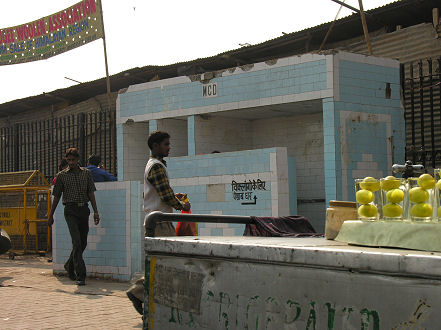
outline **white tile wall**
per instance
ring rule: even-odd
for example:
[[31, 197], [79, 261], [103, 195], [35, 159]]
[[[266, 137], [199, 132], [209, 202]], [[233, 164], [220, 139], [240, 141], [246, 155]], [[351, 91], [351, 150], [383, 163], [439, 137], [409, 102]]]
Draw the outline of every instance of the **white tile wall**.
[[147, 139], [149, 135], [149, 127], [148, 122], [141, 122], [139, 123], [123, 124], [124, 146], [124, 180], [129, 181], [135, 180], [142, 181], [145, 167], [149, 153], [149, 149], [147, 143]]
[[250, 120], [244, 120], [219, 117], [209, 117], [205, 119], [199, 116], [195, 116], [195, 130], [196, 154], [206, 154], [215, 151], [226, 152], [252, 149], [252, 126]]
[[158, 120], [158, 129], [166, 132], [170, 134], [171, 138], [171, 146], [170, 157], [186, 156], [188, 152], [187, 145], [187, 119], [184, 117], [177, 119], [168, 119]]

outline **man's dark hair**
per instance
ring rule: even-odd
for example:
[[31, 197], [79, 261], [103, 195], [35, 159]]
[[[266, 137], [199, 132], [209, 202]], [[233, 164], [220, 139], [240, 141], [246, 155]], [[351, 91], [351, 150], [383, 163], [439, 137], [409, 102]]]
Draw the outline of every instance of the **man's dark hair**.
[[58, 170], [61, 171], [66, 167], [68, 166], [68, 163], [66, 159], [64, 158], [63, 158], [60, 163], [58, 167]]
[[163, 141], [168, 138], [170, 138], [170, 136], [167, 132], [159, 131], [154, 131], [149, 137], [147, 142], [150, 149], [152, 150], [154, 142], [159, 144]]
[[97, 166], [101, 163], [101, 157], [98, 155], [93, 154], [89, 156], [88, 160], [88, 164], [94, 165]]
[[66, 150], [65, 157], [66, 158], [71, 155], [72, 156], [73, 156], [78, 159], [80, 158], [80, 156], [79, 152], [77, 148], [69, 148]]

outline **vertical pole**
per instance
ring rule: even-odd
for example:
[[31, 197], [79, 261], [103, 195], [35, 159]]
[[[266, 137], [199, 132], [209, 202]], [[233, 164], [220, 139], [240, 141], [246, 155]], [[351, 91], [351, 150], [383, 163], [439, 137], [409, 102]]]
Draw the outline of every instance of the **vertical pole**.
[[431, 148], [432, 168], [435, 169], [435, 142], [434, 121], [434, 117], [433, 96], [433, 87], [432, 66], [432, 59], [428, 59], [429, 71], [429, 77], [430, 91], [429, 89], [430, 94], [429, 99], [430, 103], [431, 133]]
[[419, 70], [419, 88], [420, 116], [420, 134], [421, 140], [422, 158], [422, 162], [425, 167], [426, 167], [425, 140], [424, 123], [424, 112], [423, 85], [423, 64], [421, 59], [418, 64]]
[[84, 164], [82, 165], [86, 166], [87, 159], [86, 158], [86, 152], [85, 147], [86, 149], [85, 140], [85, 114], [81, 112], [78, 116], [78, 121], [79, 127], [78, 132], [79, 144], [80, 154]]
[[39, 170], [44, 174], [45, 172], [46, 174], [47, 158], [47, 152], [46, 148], [47, 144], [46, 135], [47, 131], [46, 130], [46, 122], [44, 119], [42, 122], [42, 128], [43, 126], [42, 133], [43, 133], [42, 148], [43, 159], [42, 163], [38, 169]]
[[363, 8], [362, 0], [358, 0], [360, 9], [360, 13], [362, 22], [363, 29], [366, 41], [368, 47], [369, 53], [371, 56], [373, 55], [369, 34], [366, 22], [366, 20]]
[[43, 152], [42, 133], [42, 123], [43, 122], [39, 121], [38, 126], [38, 136], [39, 136], [37, 148], [38, 159], [37, 168], [34, 169], [41, 169], [41, 168], [43, 161]]
[[14, 169], [15, 171], [19, 171], [19, 154], [20, 150], [19, 145], [19, 124], [15, 124], [14, 129], [15, 127], [14, 133], [15, 137], [14, 146]]
[[107, 160], [106, 158], [107, 154], [106, 150], [107, 150], [108, 143], [107, 145], [107, 117], [110, 112], [110, 110], [105, 112], [104, 113], [104, 146], [103, 163], [107, 165], [105, 166], [108, 166]]
[[90, 113], [88, 114], [89, 120], [89, 133], [88, 137], [89, 141], [89, 145], [88, 154], [93, 154], [92, 141], [93, 136], [92, 133], [93, 129], [92, 125], [93, 121], [92, 117], [92, 113]]
[[103, 142], [103, 113], [101, 110], [99, 113], [99, 119], [100, 125], [99, 123], [100, 131], [99, 148], [99, 154], [101, 158], [103, 154], [102, 151], [103, 144], [105, 143], [105, 141]]
[[111, 93], [110, 82], [108, 66], [107, 53], [106, 47], [105, 30], [104, 26], [103, 13], [101, 0], [99, 2], [101, 18], [103, 37], [103, 43], [104, 55], [105, 63], [106, 77], [107, 93], [108, 103], [109, 111], [111, 108]]
[[1, 155], [0, 162], [0, 172], [5, 172], [4, 164], [5, 158], [5, 151], [6, 149], [4, 145], [4, 128], [0, 128], [0, 151]]
[[55, 143], [54, 141], [55, 149], [55, 158], [56, 160], [55, 165], [56, 167], [55, 176], [58, 172], [58, 165], [61, 159], [60, 154], [61, 150], [60, 149], [59, 140], [59, 136], [61, 136], [59, 121], [60, 123], [61, 119], [57, 118], [55, 118], [55, 131], [54, 129], [55, 135]]
[[410, 91], [411, 111], [411, 131], [412, 151], [412, 160], [414, 164], [416, 161], [416, 148], [415, 143], [416, 145], [415, 132], [415, 117], [414, 96], [414, 79], [413, 68], [413, 64], [414, 63], [410, 62]]
[[98, 113], [94, 112], [94, 125], [95, 133], [94, 148], [93, 153], [96, 154], [97, 152], [98, 137], [97, 128], [97, 114]]
[[24, 238], [23, 236], [24, 242], [23, 241], [24, 248], [24, 254], [26, 254], [27, 250], [27, 235], [29, 231], [29, 224], [27, 220], [27, 191], [25, 187], [23, 191], [24, 199], [23, 205], [24, 207], [24, 222], [25, 226], [24, 230]]
[[[439, 94], [438, 105], [438, 112], [440, 116], [440, 121], [441, 119], [441, 84], [439, 84], [439, 89], [438, 96]], [[437, 60], [438, 64], [438, 80], [441, 81], [441, 58], [440, 56]]]
[[[404, 114], [405, 130], [408, 124], [406, 113], [407, 115], [406, 108], [406, 99], [405, 95], [406, 91], [406, 83], [405, 66], [404, 64], [400, 64], [400, 82], [401, 90], [400, 95], [402, 104], [404, 108]], [[405, 139], [405, 160], [409, 159], [408, 158], [408, 155], [407, 150], [408, 152], [407, 143], [407, 136]]]

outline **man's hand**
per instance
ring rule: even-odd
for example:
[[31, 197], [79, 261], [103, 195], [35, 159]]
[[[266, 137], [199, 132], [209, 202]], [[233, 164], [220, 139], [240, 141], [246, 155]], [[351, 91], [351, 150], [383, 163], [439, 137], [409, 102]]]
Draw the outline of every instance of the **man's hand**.
[[183, 203], [183, 211], [190, 211], [191, 205], [188, 201], [187, 203]]
[[100, 220], [100, 218], [98, 212], [94, 212], [94, 224], [97, 225], [99, 224]]
[[50, 215], [48, 221], [48, 226], [51, 227], [53, 225], [54, 221], [53, 215]]

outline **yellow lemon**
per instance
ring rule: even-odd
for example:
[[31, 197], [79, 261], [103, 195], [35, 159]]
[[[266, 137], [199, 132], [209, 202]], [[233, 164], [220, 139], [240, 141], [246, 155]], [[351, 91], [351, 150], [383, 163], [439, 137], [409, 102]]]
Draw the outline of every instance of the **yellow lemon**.
[[422, 203], [428, 200], [429, 196], [428, 192], [420, 187], [415, 187], [409, 190], [409, 198], [411, 202], [416, 203]]
[[416, 217], [430, 217], [432, 214], [432, 207], [430, 204], [426, 203], [417, 203], [412, 207], [410, 211], [411, 215], [415, 216]]
[[437, 181], [439, 182], [436, 183], [436, 188], [440, 190], [441, 190], [441, 179]]
[[441, 217], [441, 206], [439, 206], [437, 210], [437, 214], [440, 219]]
[[374, 200], [374, 195], [371, 191], [362, 189], [364, 190], [361, 190], [357, 191], [356, 196], [356, 201], [361, 204], [368, 204]]
[[388, 176], [382, 180], [381, 181], [380, 185], [381, 185], [382, 190], [388, 191], [390, 190], [399, 188], [402, 182], [393, 176]]
[[359, 217], [371, 218], [376, 217], [377, 213], [377, 208], [375, 205], [371, 204], [367, 204], [365, 205], [361, 205], [358, 209], [358, 214], [361, 216]]
[[402, 215], [403, 211], [402, 207], [399, 205], [391, 203], [384, 205], [382, 209], [383, 211], [383, 215], [386, 217], [393, 217], [391, 218], [399, 217]]
[[360, 187], [363, 189], [365, 189], [374, 192], [379, 190], [380, 188], [380, 186], [379, 181], [372, 177], [367, 177], [363, 179], [364, 180], [360, 183]]
[[387, 200], [392, 203], [400, 203], [404, 198], [404, 193], [402, 190], [398, 189], [392, 189], [387, 192], [386, 197]]
[[429, 174], [423, 174], [418, 178], [417, 182], [420, 187], [427, 190], [428, 189], [432, 189], [435, 185], [435, 179]]

